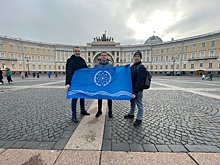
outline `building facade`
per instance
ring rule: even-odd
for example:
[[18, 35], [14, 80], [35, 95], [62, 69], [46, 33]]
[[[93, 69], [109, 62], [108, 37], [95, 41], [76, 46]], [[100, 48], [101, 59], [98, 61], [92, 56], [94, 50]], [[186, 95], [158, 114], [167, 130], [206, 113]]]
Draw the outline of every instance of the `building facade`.
[[[173, 39], [167, 42], [163, 42], [161, 38], [157, 36], [148, 37], [144, 44], [128, 45], [122, 45], [116, 42], [111, 37], [107, 37], [105, 33], [102, 36], [94, 38], [92, 42], [82, 46], [78, 45], [81, 49], [81, 55], [86, 61], [89, 67], [93, 67], [95, 63], [99, 62], [99, 57], [102, 51], [106, 51], [109, 56], [109, 60], [116, 66], [128, 64], [133, 64], [133, 55], [135, 51], [140, 50], [142, 53], [142, 62], [152, 74], [160, 75], [164, 75], [169, 71], [175, 73], [179, 71], [186, 75], [197, 75], [213, 73], [215, 75], [220, 76], [220, 31], [206, 34], [175, 40]], [[4, 36], [0, 36], [0, 69], [10, 68], [15, 74], [19, 74], [23, 71], [31, 74], [34, 72], [38, 72], [45, 75], [48, 71], [52, 72], [56, 72], [60, 74], [65, 74], [65, 67], [66, 61], [72, 54], [74, 45], [54, 44], [25, 40], [16, 38], [12, 38]]]

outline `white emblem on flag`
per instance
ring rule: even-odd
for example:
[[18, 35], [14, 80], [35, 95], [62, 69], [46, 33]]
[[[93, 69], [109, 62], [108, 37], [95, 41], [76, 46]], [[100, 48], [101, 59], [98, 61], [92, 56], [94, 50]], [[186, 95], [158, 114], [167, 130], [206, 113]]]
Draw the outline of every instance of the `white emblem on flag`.
[[101, 86], [105, 86], [109, 84], [111, 80], [111, 74], [107, 71], [99, 71], [95, 74], [94, 79], [94, 81], [96, 85]]

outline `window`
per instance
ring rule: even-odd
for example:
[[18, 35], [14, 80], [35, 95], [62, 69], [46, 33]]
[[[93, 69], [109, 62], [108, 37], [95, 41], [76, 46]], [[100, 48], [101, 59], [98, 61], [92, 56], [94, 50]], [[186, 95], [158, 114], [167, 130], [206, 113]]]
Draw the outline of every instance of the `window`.
[[48, 50], [48, 55], [50, 52], [50, 50]]
[[166, 57], [166, 61], [170, 60], [169, 59], [168, 54]]
[[35, 56], [33, 54], [31, 57], [31, 61], [35, 62], [33, 61], [35, 61]]
[[172, 52], [176, 51], [175, 50], [175, 47], [172, 47]]
[[45, 53], [45, 49], [42, 49], [42, 52]]
[[153, 65], [151, 65], [151, 69], [153, 69]]
[[34, 48], [31, 48], [31, 52], [34, 52]]
[[178, 47], [178, 51], [182, 50], [181, 49], [181, 47]]
[[220, 61], [219, 63], [219, 67], [217, 68], [220, 68]]
[[41, 65], [38, 65], [38, 69], [41, 69]]
[[186, 69], [186, 64], [183, 64], [183, 69]]
[[19, 46], [17, 46], [17, 50], [21, 50], [21, 47]]
[[152, 63], [154, 61], [154, 57], [152, 55], [151, 59]]
[[202, 43], [201, 46], [202, 47], [204, 48], [205, 47], [205, 43]]
[[62, 67], [63, 71], [65, 69], [63, 65]]
[[152, 54], [154, 54], [154, 50], [152, 50]]
[[179, 64], [177, 64], [176, 67], [176, 69], [179, 69]]
[[41, 59], [40, 56], [38, 56], [38, 60], [40, 63]]
[[158, 60], [158, 56], [156, 56], [156, 63]]
[[37, 49], [37, 52], [40, 52], [40, 49]]
[[27, 47], [24, 47], [24, 51], [27, 52]]
[[1, 58], [5, 58], [6, 57], [4, 52], [1, 52]]
[[194, 64], [192, 62], [191, 67], [191, 69], [194, 69]]
[[215, 46], [215, 41], [211, 41], [210, 47], [211, 46]]
[[51, 70], [51, 65], [49, 65], [49, 70]]
[[48, 62], [51, 62], [51, 58], [49, 56], [48, 58]]
[[196, 49], [196, 44], [193, 44], [192, 47], [192, 49]]
[[204, 57], [205, 55], [205, 51], [201, 51], [200, 53], [200, 57]]
[[14, 58], [14, 54], [12, 52], [10, 55], [10, 58]]
[[173, 65], [171, 65], [170, 69], [173, 69]]
[[168, 65], [165, 65], [165, 69], [168, 69]]
[[168, 49], [167, 47], [166, 52], [169, 52], [169, 48]]
[[43, 57], [43, 62], [47, 61], [46, 60], [46, 57], [44, 55]]
[[15, 49], [14, 48], [13, 45], [10, 45], [9, 48], [11, 50]]
[[210, 50], [209, 52], [209, 56], [212, 57], [214, 56], [215, 52], [214, 50]]
[[22, 64], [19, 64], [19, 69], [22, 69]]
[[161, 70], [163, 68], [161, 63], [160, 68]]
[[22, 57], [21, 54], [17, 54], [18, 61], [22, 61]]
[[156, 50], [156, 54], [158, 54], [158, 50]]
[[44, 65], [44, 70], [46, 70], [46, 65]]
[[35, 65], [33, 63], [32, 68], [33, 69], [35, 69]]
[[161, 61], [163, 61], [163, 56], [161, 56]]
[[163, 49], [161, 49], [161, 53], [163, 53]]
[[195, 58], [196, 57], [196, 53], [194, 52], [191, 53], [191, 58]]
[[59, 65], [58, 67], [59, 71], [61, 68]]
[[203, 66], [203, 63], [200, 63], [200, 68], [204, 67]]
[[212, 68], [212, 63], [210, 61], [209, 66], [209, 68]]
[[185, 50], [188, 50], [188, 46], [185, 46]]
[[156, 70], [158, 66], [156, 64], [155, 68]]
[[177, 55], [176, 58], [176, 60], [180, 60], [180, 55]]
[[3, 48], [3, 44], [0, 44], [0, 48]]

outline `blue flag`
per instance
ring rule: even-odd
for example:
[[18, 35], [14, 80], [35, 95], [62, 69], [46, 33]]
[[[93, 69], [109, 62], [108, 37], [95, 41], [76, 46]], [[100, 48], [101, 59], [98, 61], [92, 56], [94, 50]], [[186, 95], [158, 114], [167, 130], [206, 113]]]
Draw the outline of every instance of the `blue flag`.
[[132, 87], [131, 76], [130, 67], [128, 64], [127, 66], [123, 66], [104, 68], [85, 68], [75, 71], [74, 75], [72, 78], [71, 85], [68, 91], [67, 92], [67, 99], [76, 98], [100, 99], [122, 100], [131, 100], [132, 98]]

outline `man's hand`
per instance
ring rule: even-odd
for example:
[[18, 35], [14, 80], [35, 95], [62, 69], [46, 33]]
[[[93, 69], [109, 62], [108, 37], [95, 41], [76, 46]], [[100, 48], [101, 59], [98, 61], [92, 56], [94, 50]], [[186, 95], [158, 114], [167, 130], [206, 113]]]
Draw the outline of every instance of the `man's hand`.
[[65, 88], [67, 92], [70, 86], [68, 83], [65, 87]]
[[132, 99], [136, 98], [136, 95], [134, 94], [132, 94]]

